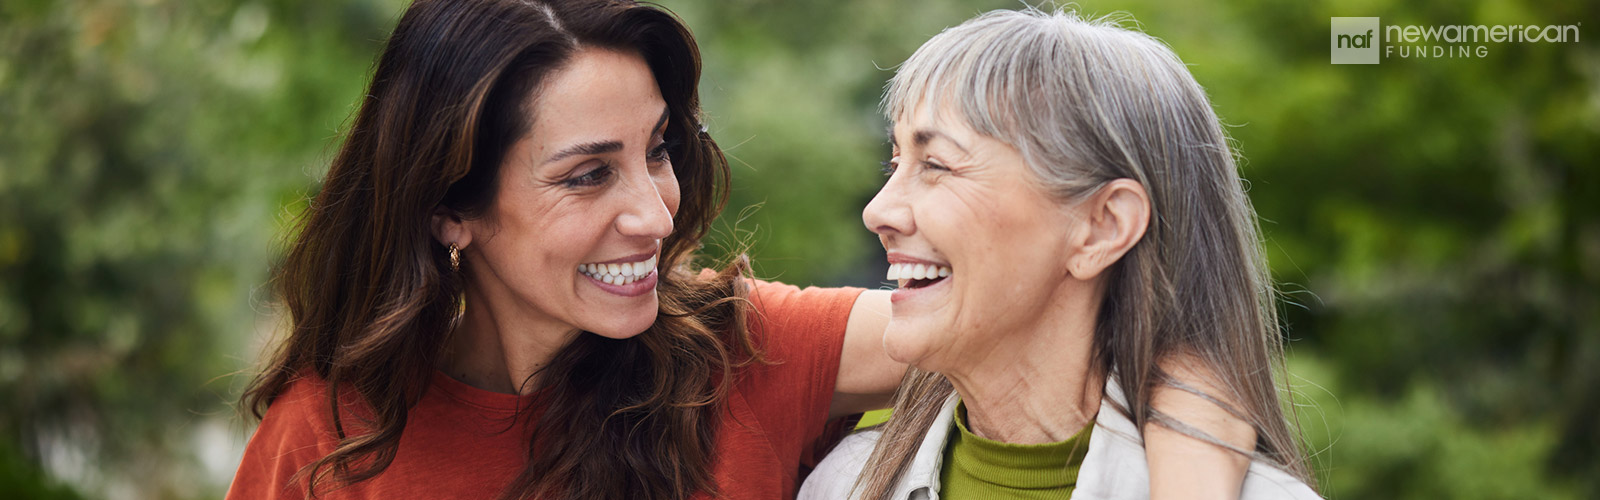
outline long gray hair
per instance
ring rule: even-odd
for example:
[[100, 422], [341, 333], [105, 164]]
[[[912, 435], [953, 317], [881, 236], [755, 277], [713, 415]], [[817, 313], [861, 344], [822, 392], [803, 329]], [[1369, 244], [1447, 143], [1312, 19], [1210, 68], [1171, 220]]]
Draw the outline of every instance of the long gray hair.
[[[1064, 204], [1080, 199], [1113, 180], [1127, 178], [1141, 183], [1149, 193], [1152, 215], [1145, 236], [1109, 270], [1107, 292], [1098, 312], [1094, 337], [1094, 369], [1114, 375], [1129, 404], [1114, 408], [1142, 428], [1149, 421], [1219, 445], [1221, 441], [1156, 410], [1149, 404], [1154, 389], [1164, 385], [1199, 394], [1252, 425], [1258, 435], [1254, 452], [1227, 447], [1278, 466], [1314, 485], [1299, 439], [1280, 400], [1278, 381], [1284, 374], [1274, 291], [1262, 251], [1254, 211], [1244, 191], [1228, 140], [1202, 88], [1168, 46], [1143, 33], [1124, 29], [1108, 19], [1086, 20], [1070, 11], [993, 11], [946, 30], [925, 43], [899, 69], [888, 86], [882, 109], [892, 122], [920, 106], [925, 110], [942, 108], [978, 132], [1019, 149], [1035, 179]], [[911, 369], [895, 395], [894, 412], [855, 487], [863, 498], [887, 498], [952, 389], [942, 375]], [[1222, 394], [1208, 394], [1180, 383], [1158, 365], [1159, 360], [1182, 358], [1203, 362]]]

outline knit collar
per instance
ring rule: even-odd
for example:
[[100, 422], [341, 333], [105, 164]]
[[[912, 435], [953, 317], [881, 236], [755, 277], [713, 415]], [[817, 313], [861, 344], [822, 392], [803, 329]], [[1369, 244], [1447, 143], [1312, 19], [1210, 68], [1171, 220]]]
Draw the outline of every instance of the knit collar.
[[958, 431], [950, 435], [948, 463], [943, 466], [956, 468], [965, 474], [1006, 488], [1027, 489], [1043, 489], [1075, 484], [1081, 464], [1088, 451], [1090, 438], [1094, 425], [1092, 420], [1072, 437], [1060, 442], [1030, 445], [1005, 443], [988, 439], [972, 433], [964, 423], [967, 418], [964, 403], [958, 403], [953, 418]]

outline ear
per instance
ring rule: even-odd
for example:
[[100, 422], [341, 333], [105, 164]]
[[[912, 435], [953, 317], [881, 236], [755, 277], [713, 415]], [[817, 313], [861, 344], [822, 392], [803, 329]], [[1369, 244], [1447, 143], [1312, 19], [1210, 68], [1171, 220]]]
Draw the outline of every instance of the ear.
[[1110, 181], [1080, 205], [1080, 214], [1084, 217], [1085, 231], [1080, 241], [1082, 246], [1069, 258], [1068, 269], [1073, 277], [1082, 280], [1088, 280], [1097, 276], [1115, 263], [1141, 240], [1148, 226], [1151, 210], [1148, 195], [1143, 186], [1134, 180], [1124, 178]]
[[471, 244], [472, 234], [460, 217], [451, 211], [443, 207], [437, 207], [431, 217], [430, 225], [432, 234], [440, 244], [447, 247], [453, 244], [459, 249], [464, 249]]

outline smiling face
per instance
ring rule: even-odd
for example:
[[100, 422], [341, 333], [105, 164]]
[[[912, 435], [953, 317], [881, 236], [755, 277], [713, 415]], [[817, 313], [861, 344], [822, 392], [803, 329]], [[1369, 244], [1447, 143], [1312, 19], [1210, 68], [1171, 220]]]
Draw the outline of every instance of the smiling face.
[[894, 144], [893, 174], [863, 213], [865, 225], [878, 234], [891, 262], [890, 279], [900, 279], [901, 287], [892, 294], [892, 317], [883, 342], [890, 357], [926, 370], [942, 372], [980, 360], [1009, 335], [1035, 328], [1061, 296], [1084, 288], [1070, 277], [1067, 260], [1073, 233], [1081, 225], [1071, 209], [1056, 201], [1037, 186], [1018, 149], [980, 134], [947, 114], [918, 107], [895, 121], [892, 135]]
[[655, 267], [663, 239], [671, 234], [679, 200], [679, 187], [663, 140], [667, 108], [647, 63], [636, 54], [589, 48], [580, 50], [559, 70], [549, 76], [531, 107], [533, 120], [527, 134], [510, 146], [501, 165], [495, 199], [482, 217], [459, 223], [464, 271], [469, 273], [469, 314], [487, 311], [501, 321], [509, 315], [527, 316], [532, 328], [587, 331], [613, 338], [627, 338], [642, 332], [653, 323], [658, 309]]

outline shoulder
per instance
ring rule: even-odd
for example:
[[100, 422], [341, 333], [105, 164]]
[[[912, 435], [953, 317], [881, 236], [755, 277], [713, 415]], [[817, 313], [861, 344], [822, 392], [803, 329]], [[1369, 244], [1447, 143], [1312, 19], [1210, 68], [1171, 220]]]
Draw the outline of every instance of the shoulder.
[[1264, 462], [1255, 461], [1250, 466], [1241, 490], [1241, 500], [1272, 500], [1281, 499], [1304, 500], [1318, 500], [1322, 498], [1313, 488], [1283, 470]]
[[[259, 441], [283, 455], [310, 456], [313, 460], [328, 451], [337, 440], [333, 431], [332, 407], [329, 403], [329, 387], [322, 379], [313, 375], [299, 375], [270, 405], [251, 440], [252, 448]], [[353, 407], [351, 394], [342, 394], [340, 408], [345, 417], [350, 417]]]
[[[1125, 405], [1125, 397], [1112, 378], [1108, 378], [1104, 400], [1096, 420], [1096, 428], [1090, 439], [1089, 450], [1080, 472], [1074, 498], [1108, 499], [1133, 499], [1148, 498], [1150, 485], [1147, 455], [1142, 438], [1133, 422], [1115, 408], [1119, 405]], [[1312, 488], [1280, 469], [1260, 460], [1250, 463], [1241, 492], [1241, 500], [1257, 500], [1280, 499], [1307, 500], [1320, 498]]]
[[832, 376], [836, 374], [839, 357], [849, 322], [850, 314], [857, 298], [863, 290], [858, 288], [798, 287], [782, 283], [747, 279], [749, 287], [748, 298], [752, 306], [749, 326], [755, 340], [769, 360], [782, 364], [797, 362], [828, 374], [827, 386], [830, 396], [833, 389]]
[[752, 340], [767, 362], [753, 364], [742, 369], [737, 391], [785, 456], [792, 453], [798, 458], [804, 445], [826, 434], [829, 405], [833, 398], [850, 310], [861, 289], [821, 288], [800, 288], [785, 284], [750, 280], [749, 299], [753, 306], [748, 322]]
[[[916, 446], [906, 448], [907, 456], [903, 471], [896, 482], [891, 494], [895, 498], [926, 498], [937, 495], [944, 450], [950, 433], [955, 430], [954, 411], [959, 398], [952, 392], [939, 407], [937, 415], [925, 430], [902, 438], [916, 440]], [[838, 445], [818, 466], [807, 479], [799, 499], [834, 500], [849, 498], [856, 482], [866, 469], [867, 462], [882, 436], [881, 428], [874, 428], [851, 435]]]
[[313, 375], [303, 375], [298, 376], [285, 390], [274, 399], [263, 416], [256, 432], [257, 439], [266, 434], [280, 434], [309, 437], [321, 430], [330, 428], [330, 406], [328, 402], [328, 386], [322, 379]]
[[872, 429], [851, 434], [842, 440], [817, 466], [806, 479], [799, 492], [797, 500], [835, 500], [847, 498], [877, 442], [882, 434], [880, 430]]
[[295, 478], [301, 469], [329, 453], [336, 442], [331, 429], [326, 385], [319, 378], [302, 376], [293, 382], [271, 403], [248, 443], [228, 494], [228, 498], [297, 498], [302, 495]]

